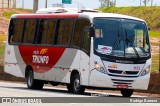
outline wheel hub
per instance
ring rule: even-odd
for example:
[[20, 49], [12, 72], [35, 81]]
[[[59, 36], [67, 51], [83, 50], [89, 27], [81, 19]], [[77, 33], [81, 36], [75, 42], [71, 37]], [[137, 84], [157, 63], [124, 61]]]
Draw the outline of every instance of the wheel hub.
[[74, 88], [77, 92], [80, 86], [80, 82], [79, 79], [76, 79], [74, 82]]
[[28, 82], [29, 86], [31, 86], [33, 82], [33, 76], [32, 72], [29, 72], [28, 78]]

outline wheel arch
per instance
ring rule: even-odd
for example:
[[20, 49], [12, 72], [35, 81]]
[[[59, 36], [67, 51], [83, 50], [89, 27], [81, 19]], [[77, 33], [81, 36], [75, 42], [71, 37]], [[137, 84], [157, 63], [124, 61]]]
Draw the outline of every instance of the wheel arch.
[[[78, 70], [74, 69], [75, 70], [72, 70], [70, 77], [70, 84], [72, 80], [72, 79], [75, 74], [79, 74], [80, 77], [80, 74]], [[81, 81], [81, 76], [80, 79]]]

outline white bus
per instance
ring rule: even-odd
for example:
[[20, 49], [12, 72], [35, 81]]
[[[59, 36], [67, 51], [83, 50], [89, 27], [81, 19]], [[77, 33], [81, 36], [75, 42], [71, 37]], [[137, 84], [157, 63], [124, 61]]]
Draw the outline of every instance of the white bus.
[[149, 38], [148, 33], [148, 29], [147, 25], [145, 21], [141, 19], [129, 16], [117, 14], [109, 13], [92, 13], [87, 12], [85, 13], [65, 13], [43, 14], [16, 14], [11, 17], [5, 51], [4, 69], [6, 73], [8, 73], [18, 77], [26, 78], [27, 85], [29, 89], [42, 89], [44, 84], [45, 83], [49, 82], [53, 85], [57, 85], [60, 83], [66, 84], [69, 92], [76, 93], [83, 93], [85, 90], [85, 88], [95, 87], [96, 88], [113, 89], [120, 90], [123, 96], [128, 97], [133, 94], [134, 89], [141, 89], [146, 90], [148, 87], [150, 77], [151, 63], [151, 54]]

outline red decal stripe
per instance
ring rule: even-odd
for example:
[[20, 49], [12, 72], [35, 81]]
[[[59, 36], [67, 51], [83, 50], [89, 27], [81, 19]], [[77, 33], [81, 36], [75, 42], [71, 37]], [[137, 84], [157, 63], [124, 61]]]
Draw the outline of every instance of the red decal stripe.
[[59, 60], [63, 54], [65, 50], [65, 48], [60, 48], [48, 47], [32, 46], [21, 46], [23, 45], [19, 46], [19, 50], [22, 58], [26, 65], [31, 65], [34, 71], [37, 72], [41, 73], [49, 71], [53, 66], [54, 68], [54, 66]]
[[27, 14], [21, 15], [17, 15], [17, 18], [78, 18], [79, 15], [77, 14], [62, 14], [58, 13], [60, 14]]

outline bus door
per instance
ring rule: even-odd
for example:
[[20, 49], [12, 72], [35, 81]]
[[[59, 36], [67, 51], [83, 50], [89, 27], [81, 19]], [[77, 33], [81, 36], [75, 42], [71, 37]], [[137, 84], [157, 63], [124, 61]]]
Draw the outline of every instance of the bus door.
[[90, 62], [89, 64], [90, 56], [90, 40], [91, 42], [90, 35], [90, 29], [89, 31], [90, 28], [89, 27], [85, 27], [83, 31], [83, 34], [81, 44], [81, 48], [80, 61], [80, 65], [81, 79], [81, 84], [84, 85], [88, 85], [89, 72], [89, 68]]

